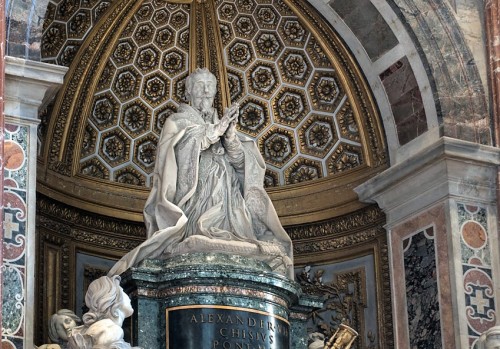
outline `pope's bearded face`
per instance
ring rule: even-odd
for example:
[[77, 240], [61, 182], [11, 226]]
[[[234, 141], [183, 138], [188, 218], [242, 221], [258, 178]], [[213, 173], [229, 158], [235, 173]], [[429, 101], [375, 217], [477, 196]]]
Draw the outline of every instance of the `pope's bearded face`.
[[216, 92], [216, 82], [211, 75], [202, 74], [197, 76], [192, 86], [190, 91], [191, 105], [196, 109], [203, 112], [209, 111], [213, 104]]

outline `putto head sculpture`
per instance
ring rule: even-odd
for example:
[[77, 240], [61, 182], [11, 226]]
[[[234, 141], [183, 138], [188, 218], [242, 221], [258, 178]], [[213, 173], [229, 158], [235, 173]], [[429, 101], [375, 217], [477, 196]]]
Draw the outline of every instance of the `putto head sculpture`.
[[67, 342], [68, 338], [71, 334], [74, 327], [81, 324], [81, 320], [72, 310], [66, 309], [61, 309], [57, 311], [57, 313], [52, 315], [50, 320], [49, 327], [49, 336], [51, 340], [55, 343]]
[[190, 105], [182, 104], [177, 112], [166, 118], [158, 145], [152, 189], [144, 209], [144, 216], [148, 237], [146, 241], [123, 257], [110, 271], [108, 275], [117, 275], [147, 258], [167, 258], [179, 254], [194, 252], [218, 252], [243, 255], [264, 261], [274, 270], [293, 278], [293, 263], [291, 239], [283, 229], [272, 204], [264, 188], [265, 163], [253, 140], [237, 133], [236, 126], [239, 113], [239, 104], [234, 104], [226, 108], [221, 118], [213, 105], [217, 89], [217, 78], [205, 68], [195, 70], [186, 80], [185, 89]]

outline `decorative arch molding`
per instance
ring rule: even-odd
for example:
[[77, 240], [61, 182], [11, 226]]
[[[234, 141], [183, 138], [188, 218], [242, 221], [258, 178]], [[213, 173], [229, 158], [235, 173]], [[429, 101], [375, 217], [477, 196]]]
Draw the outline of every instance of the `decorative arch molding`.
[[[381, 1], [377, 0], [331, 1], [310, 0], [341, 36], [357, 60], [367, 79], [382, 115], [391, 163], [396, 164], [415, 154], [443, 135], [483, 144], [491, 144], [490, 124], [485, 91], [485, 82], [482, 82], [473, 58], [482, 59], [481, 55], [475, 57], [469, 48], [452, 9], [446, 0], [427, 1], [415, 0], [401, 0]], [[423, 113], [414, 115], [401, 108], [404, 99], [395, 97], [390, 85], [383, 81], [392, 74], [402, 79], [410, 77], [415, 81], [417, 89], [411, 91], [411, 97], [418, 96], [421, 102], [416, 107], [421, 109]], [[419, 117], [423, 127], [407, 135], [408, 122], [418, 124]], [[370, 42], [381, 37], [396, 38], [374, 47]], [[404, 66], [406, 60], [410, 68], [403, 75], [397, 65]], [[364, 12], [364, 16], [355, 16], [361, 8]]]

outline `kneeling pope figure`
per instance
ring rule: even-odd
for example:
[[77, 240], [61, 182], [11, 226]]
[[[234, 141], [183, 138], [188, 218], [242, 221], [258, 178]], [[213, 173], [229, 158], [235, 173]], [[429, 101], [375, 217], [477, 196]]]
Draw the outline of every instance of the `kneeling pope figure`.
[[108, 275], [117, 275], [146, 258], [165, 258], [188, 251], [211, 252], [231, 252], [231, 246], [239, 246], [238, 251], [247, 250], [244, 254], [267, 262], [272, 268], [293, 278], [292, 242], [282, 227], [275, 210], [263, 186], [265, 170], [265, 163], [253, 140], [236, 132], [236, 126], [240, 106], [236, 104], [226, 109], [221, 119], [213, 105], [217, 89], [216, 77], [206, 69], [196, 69], [186, 80], [186, 98], [191, 104], [181, 104], [177, 112], [169, 116], [166, 120], [158, 143], [152, 190], [144, 208], [144, 216], [148, 239], [126, 255], [113, 266]]

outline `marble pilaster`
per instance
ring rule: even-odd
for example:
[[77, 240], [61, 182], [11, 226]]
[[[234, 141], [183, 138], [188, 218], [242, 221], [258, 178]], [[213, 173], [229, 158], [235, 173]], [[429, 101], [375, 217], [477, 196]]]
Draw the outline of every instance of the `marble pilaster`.
[[491, 109], [493, 112], [493, 116], [495, 127], [495, 138], [497, 146], [500, 142], [500, 0], [486, 0], [484, 5], [485, 11], [486, 48], [487, 46], [489, 68], [487, 71], [490, 83], [491, 95]]
[[33, 342], [35, 287], [34, 281], [35, 251], [35, 208], [37, 141], [38, 110], [57, 90], [62, 84], [67, 68], [10, 57], [5, 57], [4, 113], [5, 117], [4, 142], [3, 174], [4, 178], [3, 195], [4, 204], [3, 211], [3, 246], [2, 283], [3, 291], [2, 348], [33, 348]]
[[377, 203], [386, 213], [390, 256], [393, 303], [393, 317], [400, 320], [395, 323], [395, 342], [397, 348], [428, 347], [459, 348], [473, 348], [481, 333], [495, 325], [500, 294], [500, 279], [497, 225], [495, 180], [500, 157], [500, 149], [450, 138], [443, 137], [419, 153], [383, 172], [355, 189], [362, 201]]
[[[0, 135], [3, 135], [4, 131], [4, 80], [2, 77], [0, 80]], [[5, 42], [6, 33], [5, 16], [5, 0], [0, 0], [0, 42]], [[4, 160], [4, 141], [3, 137], [0, 137], [0, 183], [3, 183]], [[3, 45], [0, 45], [0, 76], [3, 77], [5, 69], [5, 49]], [[3, 216], [3, 209], [4, 205], [3, 200], [3, 191], [0, 189], [0, 209]], [[0, 240], [3, 246], [3, 218], [0, 222]], [[0, 268], [2, 267], [3, 261], [3, 252], [0, 248]], [[0, 296], [2, 293], [2, 281], [0, 278]], [[0, 328], [2, 328], [2, 315], [0, 311]], [[2, 309], [2, 300], [0, 297], [0, 309]]]

